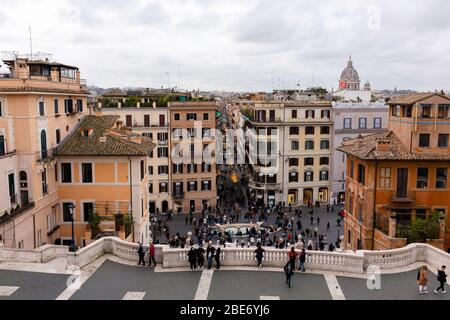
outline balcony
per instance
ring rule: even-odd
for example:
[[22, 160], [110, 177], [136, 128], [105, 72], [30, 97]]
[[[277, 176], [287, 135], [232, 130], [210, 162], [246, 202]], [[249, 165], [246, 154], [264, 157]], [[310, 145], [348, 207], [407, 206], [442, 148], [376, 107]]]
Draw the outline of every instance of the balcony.
[[411, 203], [415, 202], [415, 191], [409, 191], [403, 196], [398, 196], [396, 191], [394, 191], [391, 196], [390, 198], [390, 202], [397, 203]]
[[16, 155], [16, 150], [14, 150], [10, 152], [5, 152], [2, 150], [0, 150], [0, 159]]
[[55, 148], [53, 148], [46, 150], [42, 150], [38, 152], [35, 154], [36, 160], [36, 162], [41, 163], [47, 162], [52, 159], [53, 159], [53, 153]]
[[249, 187], [254, 189], [263, 190], [280, 191], [281, 189], [281, 183], [271, 183], [255, 182], [251, 180], [249, 182]]
[[251, 122], [258, 123], [281, 123], [282, 121], [283, 120], [279, 117], [271, 117], [267, 118], [257, 118]]
[[184, 198], [184, 191], [176, 191], [172, 193], [172, 197], [175, 199], [180, 199]]
[[168, 143], [168, 141], [166, 140], [159, 140], [158, 143], [158, 145], [167, 145]]

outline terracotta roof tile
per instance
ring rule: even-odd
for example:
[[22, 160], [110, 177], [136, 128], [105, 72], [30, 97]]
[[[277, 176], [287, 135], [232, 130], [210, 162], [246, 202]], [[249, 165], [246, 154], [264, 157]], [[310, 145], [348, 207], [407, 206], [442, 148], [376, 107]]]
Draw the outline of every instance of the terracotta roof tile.
[[444, 95], [432, 92], [427, 92], [429, 93], [415, 93], [398, 96], [390, 101], [389, 104], [398, 105], [407, 104], [405, 105], [413, 104], [420, 101], [431, 97], [437, 95], [448, 99], [450, 98]]
[[[54, 152], [55, 156], [148, 156], [155, 146], [149, 138], [129, 133], [129, 130], [118, 130], [113, 128], [119, 116], [115, 115], [110, 115], [106, 116], [85, 116], [69, 136], [64, 139]], [[83, 128], [93, 128], [92, 135], [86, 137], [82, 135]], [[129, 139], [139, 139], [142, 143], [135, 143]], [[105, 142], [100, 142], [100, 137], [106, 137]]]

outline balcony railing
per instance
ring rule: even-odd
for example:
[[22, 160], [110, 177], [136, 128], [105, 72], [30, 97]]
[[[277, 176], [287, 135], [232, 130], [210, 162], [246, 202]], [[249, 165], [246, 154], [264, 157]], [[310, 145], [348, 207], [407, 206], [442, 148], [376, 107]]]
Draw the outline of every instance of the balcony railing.
[[261, 182], [249, 181], [249, 187], [251, 188], [265, 190], [269, 190], [274, 191], [272, 190], [278, 191], [276, 190], [281, 190], [281, 183], [269, 183]]
[[45, 162], [47, 161], [53, 157], [53, 153], [55, 149], [56, 148], [52, 148], [47, 150], [42, 150], [36, 153], [36, 162]]
[[415, 191], [409, 191], [404, 195], [398, 195], [396, 191], [394, 191], [390, 198], [390, 201], [396, 203], [410, 203], [415, 202]]
[[172, 195], [175, 199], [179, 199], [184, 198], [184, 191], [176, 191], [172, 193]]

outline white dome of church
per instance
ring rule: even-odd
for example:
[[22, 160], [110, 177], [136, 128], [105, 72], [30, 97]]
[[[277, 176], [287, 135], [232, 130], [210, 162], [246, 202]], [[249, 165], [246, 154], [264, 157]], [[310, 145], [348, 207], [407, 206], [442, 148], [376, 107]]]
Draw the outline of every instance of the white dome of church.
[[353, 63], [350, 56], [347, 66], [343, 71], [340, 78], [339, 87], [342, 90], [347, 90], [358, 91], [360, 87], [360, 82], [359, 75], [357, 71], [353, 66]]

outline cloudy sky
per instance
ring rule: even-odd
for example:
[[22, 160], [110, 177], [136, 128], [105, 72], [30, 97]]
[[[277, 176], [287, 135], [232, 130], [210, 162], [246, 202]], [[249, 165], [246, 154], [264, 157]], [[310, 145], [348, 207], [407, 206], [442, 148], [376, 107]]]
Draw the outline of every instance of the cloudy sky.
[[105, 87], [126, 86], [155, 87], [180, 85], [186, 89], [247, 91], [266, 91], [275, 88], [296, 88], [299, 82], [301, 88], [319, 84], [329, 89], [337, 87], [338, 79], [347, 62], [350, 52], [362, 81], [370, 80], [374, 89], [412, 89], [419, 90], [450, 89], [450, 2], [446, 0], [409, 1], [397, 0], [317, 0], [166, 0], [162, 1], [120, 0], [0, 0], [0, 51], [29, 52], [28, 26], [32, 27], [33, 51], [51, 52], [58, 61], [79, 66], [89, 84]]

